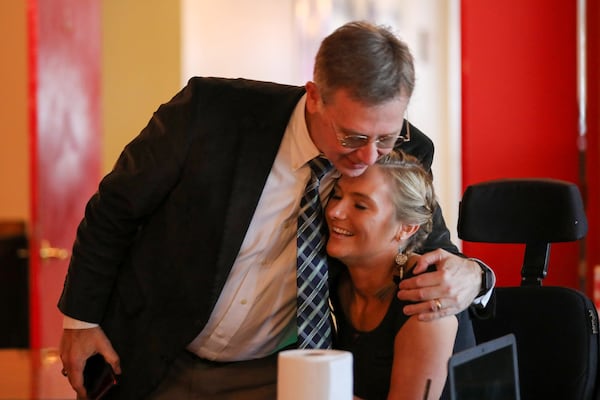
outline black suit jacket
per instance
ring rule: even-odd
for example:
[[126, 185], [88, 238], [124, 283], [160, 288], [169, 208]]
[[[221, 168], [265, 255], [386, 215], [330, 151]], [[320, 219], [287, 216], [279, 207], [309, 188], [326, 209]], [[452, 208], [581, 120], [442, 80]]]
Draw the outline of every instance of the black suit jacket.
[[[193, 78], [183, 90], [156, 111], [146, 127], [122, 152], [113, 170], [101, 181], [98, 191], [87, 204], [85, 215], [78, 229], [70, 264], [59, 306], [63, 313], [77, 319], [100, 323], [120, 357], [123, 374], [119, 384], [109, 397], [128, 399], [142, 398], [158, 385], [173, 360], [204, 327], [223, 287], [242, 242], [274, 160], [291, 113], [304, 92], [304, 88], [271, 83], [213, 78]], [[411, 126], [411, 141], [403, 145], [403, 149], [417, 156], [429, 170], [433, 156], [433, 144], [425, 135]], [[439, 211], [434, 230], [424, 250], [441, 247], [457, 253]]]

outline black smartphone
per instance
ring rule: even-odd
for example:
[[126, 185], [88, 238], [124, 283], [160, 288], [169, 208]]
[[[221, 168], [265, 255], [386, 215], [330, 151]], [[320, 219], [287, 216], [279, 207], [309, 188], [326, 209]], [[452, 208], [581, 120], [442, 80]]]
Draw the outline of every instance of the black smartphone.
[[102, 398], [111, 388], [117, 384], [117, 378], [113, 371], [111, 366], [105, 360], [101, 354], [97, 354], [88, 358], [83, 372], [84, 378], [84, 385], [86, 389], [89, 400], [97, 400]]

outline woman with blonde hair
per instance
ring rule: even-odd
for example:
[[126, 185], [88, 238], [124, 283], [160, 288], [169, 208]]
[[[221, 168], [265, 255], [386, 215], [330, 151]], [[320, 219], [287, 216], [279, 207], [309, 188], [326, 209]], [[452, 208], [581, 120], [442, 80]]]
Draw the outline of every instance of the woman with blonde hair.
[[[336, 331], [334, 347], [352, 352], [354, 357], [354, 393], [360, 399], [423, 399], [427, 392], [428, 399], [447, 398], [447, 394], [443, 394], [447, 373], [447, 361], [452, 353], [475, 344], [471, 323], [467, 311], [431, 321], [421, 321], [415, 316], [407, 316], [401, 311], [407, 303], [397, 299], [398, 282], [411, 275], [410, 267], [415, 264], [420, 246], [431, 231], [436, 203], [432, 179], [414, 157], [394, 151], [380, 159], [363, 174], [355, 177], [342, 176], [337, 181], [326, 208], [329, 236], [326, 252], [345, 266], [333, 282], [331, 294]], [[432, 303], [432, 310], [442, 306]]]

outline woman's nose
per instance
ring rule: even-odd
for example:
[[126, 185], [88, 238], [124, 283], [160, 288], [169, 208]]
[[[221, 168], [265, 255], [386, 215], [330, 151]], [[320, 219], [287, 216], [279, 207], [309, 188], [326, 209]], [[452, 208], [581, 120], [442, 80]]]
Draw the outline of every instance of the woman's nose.
[[343, 213], [341, 204], [340, 200], [334, 204], [330, 203], [329, 203], [326, 210], [326, 215], [331, 219], [339, 219], [343, 218]]

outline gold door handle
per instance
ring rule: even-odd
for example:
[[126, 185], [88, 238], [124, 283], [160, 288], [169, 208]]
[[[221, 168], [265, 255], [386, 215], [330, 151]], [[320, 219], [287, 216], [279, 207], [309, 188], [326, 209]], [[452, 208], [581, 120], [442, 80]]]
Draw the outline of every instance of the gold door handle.
[[40, 249], [40, 256], [42, 260], [53, 259], [65, 260], [69, 257], [69, 253], [68, 249], [51, 247], [49, 241], [42, 239]]

